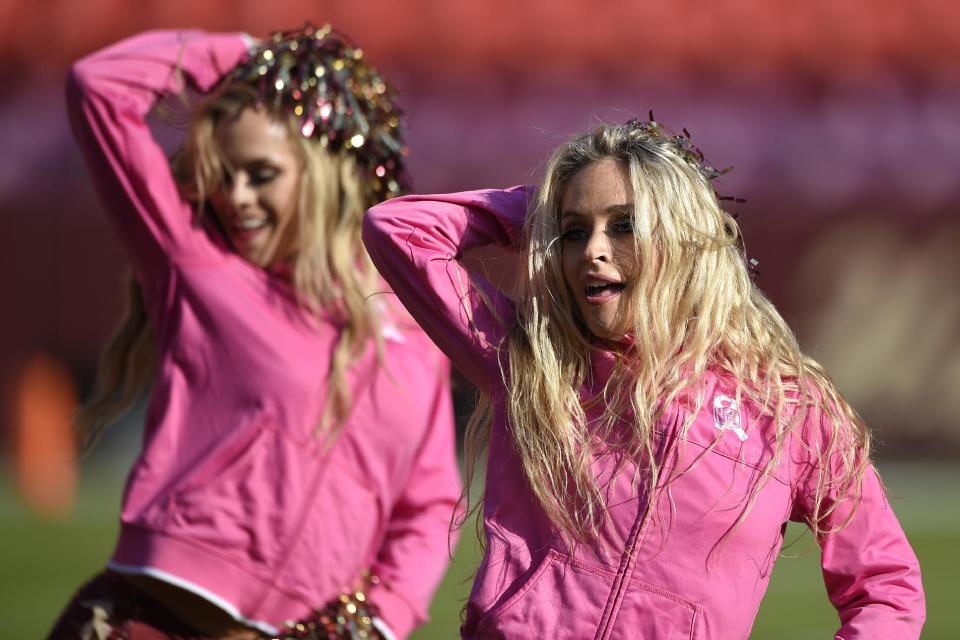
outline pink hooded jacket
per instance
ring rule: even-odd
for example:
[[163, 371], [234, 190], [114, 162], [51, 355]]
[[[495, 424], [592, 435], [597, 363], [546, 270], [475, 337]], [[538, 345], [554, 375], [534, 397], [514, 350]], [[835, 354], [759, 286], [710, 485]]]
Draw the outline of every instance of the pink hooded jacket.
[[[655, 492], [649, 517], [643, 470], [628, 460], [616, 475], [614, 455], [598, 453], [593, 464], [606, 498], [607, 514], [599, 533], [599, 543], [568, 547], [542, 511], [525, 482], [511, 438], [497, 348], [506, 331], [503, 321], [514, 318], [510, 300], [489, 287], [478, 291], [458, 259], [467, 251], [494, 244], [516, 251], [529, 193], [522, 188], [431, 196], [406, 196], [374, 206], [365, 220], [364, 241], [376, 264], [413, 316], [464, 373], [492, 398], [494, 413], [487, 465], [483, 520], [487, 544], [467, 608], [462, 634], [466, 638], [643, 638], [671, 640], [748, 638], [789, 520], [804, 520], [811, 513], [815, 456], [803, 444], [815, 444], [822, 433], [818, 416], [811, 412], [789, 442], [781, 460], [739, 526], [733, 528], [762, 469], [771, 456], [770, 421], [745, 401], [737, 402], [733, 383], [709, 372], [702, 381], [704, 405], [662, 471], [673, 480]], [[918, 638], [924, 617], [924, 601], [918, 564], [871, 467], [864, 480], [862, 503], [847, 527], [819, 539], [827, 594], [841, 616], [837, 639]], [[657, 427], [659, 448], [678, 435], [694, 404], [682, 397], [667, 408]], [[593, 362], [596, 383], [602, 385], [612, 369], [613, 355], [600, 351]], [[832, 521], [841, 521], [849, 511], [849, 504], [840, 503]]]
[[333, 318], [319, 318], [301, 308], [287, 279], [254, 266], [226, 249], [220, 237], [192, 224], [191, 206], [180, 197], [164, 153], [152, 137], [144, 118], [162, 94], [179, 91], [179, 73], [197, 90], [206, 91], [248, 52], [242, 35], [210, 35], [197, 32], [150, 32], [126, 40], [75, 63], [66, 89], [72, 125], [105, 206], [126, 248], [142, 288], [157, 347], [158, 366], [149, 409], [143, 450], [130, 474], [124, 496], [120, 537], [109, 565], [114, 570], [149, 574], [200, 594], [239, 618], [267, 630], [305, 616], [354, 584], [367, 567], [382, 580], [367, 591], [391, 630], [401, 638], [426, 619], [429, 602], [448, 562], [448, 522], [460, 488], [446, 360], [397, 304], [383, 304], [384, 354], [380, 364], [372, 344], [347, 374], [353, 410], [331, 448], [314, 434], [324, 407], [331, 350], [341, 329]]

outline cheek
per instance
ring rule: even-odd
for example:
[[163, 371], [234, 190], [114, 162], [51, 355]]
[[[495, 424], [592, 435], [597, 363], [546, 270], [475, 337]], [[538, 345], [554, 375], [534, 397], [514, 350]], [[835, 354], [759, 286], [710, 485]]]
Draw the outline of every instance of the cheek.
[[614, 263], [622, 277], [629, 277], [637, 272], [639, 262], [638, 249], [635, 244], [632, 236], [619, 239], [614, 244], [613, 251]]
[[223, 223], [230, 210], [230, 206], [229, 201], [222, 191], [218, 189], [211, 194], [207, 203], [210, 213], [219, 223]]
[[299, 182], [297, 177], [285, 178], [279, 181], [275, 184], [271, 194], [271, 200], [273, 203], [273, 207], [278, 217], [285, 219], [293, 217], [296, 213], [299, 206], [300, 195]]
[[565, 246], [560, 253], [561, 267], [565, 283], [570, 290], [574, 291], [574, 285], [578, 278], [578, 273], [579, 257], [573, 248]]

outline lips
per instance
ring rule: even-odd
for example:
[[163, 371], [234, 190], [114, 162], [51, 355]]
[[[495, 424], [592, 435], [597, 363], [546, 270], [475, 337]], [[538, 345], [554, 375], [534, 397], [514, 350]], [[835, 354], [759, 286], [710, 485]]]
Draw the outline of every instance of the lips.
[[265, 217], [245, 217], [243, 218], [235, 218], [229, 224], [229, 232], [235, 243], [240, 243], [247, 244], [267, 229], [269, 225], [269, 220]]
[[243, 231], [248, 231], [266, 226], [267, 222], [267, 218], [248, 218], [244, 219], [242, 218], [233, 223], [234, 227]]
[[624, 283], [605, 276], [591, 276], [585, 279], [584, 292], [585, 301], [589, 304], [597, 305], [606, 303], [618, 297], [625, 287]]
[[232, 224], [233, 228], [238, 231], [248, 231], [262, 229], [267, 223], [266, 218], [238, 218]]

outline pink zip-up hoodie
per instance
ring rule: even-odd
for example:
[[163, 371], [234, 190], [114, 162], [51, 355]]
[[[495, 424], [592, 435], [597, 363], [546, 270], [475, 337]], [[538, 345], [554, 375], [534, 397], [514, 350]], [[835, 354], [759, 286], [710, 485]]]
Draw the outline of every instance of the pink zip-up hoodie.
[[[662, 472], [671, 482], [655, 491], [649, 511], [644, 471], [628, 460], [616, 474], [614, 455], [597, 453], [593, 465], [606, 498], [606, 515], [596, 544], [567, 545], [538, 505], [523, 476], [509, 431], [504, 387], [497, 348], [514, 314], [510, 300], [487, 285], [476, 284], [458, 260], [464, 253], [492, 244], [516, 251], [530, 193], [524, 188], [429, 196], [408, 196], [383, 203], [368, 211], [363, 239], [376, 264], [413, 316], [460, 369], [493, 400], [494, 414], [487, 463], [483, 523], [488, 544], [467, 607], [462, 633], [464, 638], [622, 638], [731, 640], [748, 637], [781, 545], [787, 520], [805, 520], [811, 512], [816, 459], [816, 443], [823, 434], [819, 416], [812, 411], [787, 444], [784, 455], [737, 527], [751, 489], [773, 452], [770, 420], [746, 401], [737, 401], [734, 382], [711, 372], [699, 382], [706, 400]], [[837, 639], [918, 638], [924, 618], [924, 600], [918, 564], [871, 467], [864, 480], [862, 501], [848, 526], [820, 538], [825, 586], [841, 620]], [[695, 404], [686, 396], [667, 407], [657, 427], [657, 448], [679, 435]], [[603, 385], [613, 368], [613, 354], [599, 351], [592, 362], [596, 384]], [[849, 504], [840, 502], [830, 522], [841, 522], [849, 512]]]
[[398, 305], [379, 296], [385, 340], [381, 364], [372, 344], [347, 373], [353, 408], [332, 448], [315, 431], [323, 413], [331, 353], [340, 330], [335, 320], [304, 312], [286, 278], [260, 269], [227, 250], [219, 237], [193, 225], [191, 206], [180, 197], [164, 154], [151, 135], [144, 118], [162, 94], [180, 91], [180, 74], [197, 90], [206, 91], [247, 53], [243, 36], [157, 31], [130, 38], [75, 63], [69, 75], [67, 91], [71, 121], [105, 207], [126, 248], [142, 290], [159, 353], [142, 452], [130, 474], [124, 495], [120, 536], [109, 566], [116, 570], [151, 575], [196, 592], [241, 619], [267, 630], [305, 616], [355, 584], [366, 567], [381, 579], [367, 593], [396, 637], [403, 637], [426, 618], [429, 601], [448, 563], [448, 523], [460, 489], [446, 360]]

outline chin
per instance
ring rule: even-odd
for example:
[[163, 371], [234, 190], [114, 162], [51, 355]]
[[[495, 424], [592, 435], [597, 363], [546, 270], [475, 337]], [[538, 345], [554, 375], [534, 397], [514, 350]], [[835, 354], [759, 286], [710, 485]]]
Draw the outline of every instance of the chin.
[[616, 329], [609, 327], [615, 323], [605, 324], [597, 321], [588, 324], [588, 329], [591, 335], [598, 339], [616, 342], [619, 342], [623, 337], [627, 335], [626, 331], [622, 329]]
[[598, 337], [608, 337], [614, 333], [615, 333], [610, 327], [610, 323], [606, 323], [599, 319], [594, 319], [587, 323], [588, 328], [592, 334]]
[[246, 261], [258, 267], [265, 268], [268, 262], [264, 260], [260, 252], [251, 250], [251, 251], [238, 252], [239, 256]]
[[608, 341], [612, 340], [615, 341], [619, 334], [615, 332], [613, 332], [606, 330], [592, 330], [591, 333], [593, 337], [602, 340]]

